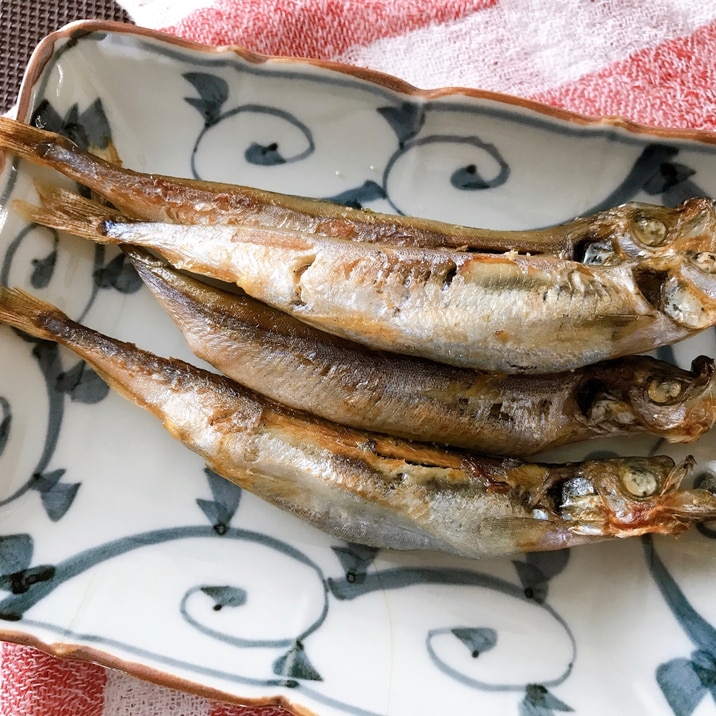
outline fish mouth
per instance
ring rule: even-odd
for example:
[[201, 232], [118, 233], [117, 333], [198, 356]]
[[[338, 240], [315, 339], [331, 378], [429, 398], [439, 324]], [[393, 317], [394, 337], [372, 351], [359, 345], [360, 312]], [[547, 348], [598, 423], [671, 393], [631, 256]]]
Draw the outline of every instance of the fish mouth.
[[[641, 269], [635, 276], [638, 287], [645, 299], [682, 328], [692, 331], [700, 331], [713, 325], [716, 320], [716, 254], [708, 253], [708, 262], [704, 258], [705, 253], [701, 252], [692, 256], [684, 256], [681, 260], [681, 265], [670, 271], [652, 271]], [[658, 292], [649, 294], [648, 287], [656, 285], [652, 277], [659, 279]]]
[[633, 244], [621, 258], [634, 262], [633, 275], [637, 288], [647, 302], [682, 327], [691, 330], [701, 330], [712, 325], [716, 319], [716, 215], [712, 199], [695, 198], [686, 201], [670, 215], [661, 215], [664, 211], [663, 207], [648, 207], [649, 214], [635, 214], [629, 221], [630, 228], [623, 233], [632, 236]]
[[716, 420], [716, 365], [712, 359], [706, 356], [699, 356], [692, 361], [691, 373], [697, 377], [691, 385], [687, 387], [686, 393], [683, 402], [685, 413], [692, 429], [691, 439], [694, 439], [712, 428]]
[[576, 403], [580, 412], [577, 419], [584, 421], [595, 432], [607, 435], [630, 427], [665, 437], [670, 442], [691, 442], [713, 427], [716, 420], [716, 363], [708, 356], [699, 356], [694, 359], [689, 370], [661, 361], [652, 360], [640, 355], [640, 362], [631, 370], [621, 375], [613, 371], [602, 373], [598, 370], [593, 371], [582, 384], [576, 396]]
[[688, 524], [716, 519], [716, 492], [712, 488], [700, 486], [692, 489], [684, 490], [675, 489], [666, 496], [661, 508], [664, 513], [675, 519], [685, 520]]

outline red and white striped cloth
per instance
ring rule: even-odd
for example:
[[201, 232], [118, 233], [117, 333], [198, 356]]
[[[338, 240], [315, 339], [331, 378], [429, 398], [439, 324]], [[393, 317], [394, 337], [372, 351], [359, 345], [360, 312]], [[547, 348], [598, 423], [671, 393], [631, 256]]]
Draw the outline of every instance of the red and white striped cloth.
[[[208, 44], [238, 44], [256, 52], [336, 60], [388, 72], [425, 89], [449, 85], [487, 89], [528, 97], [588, 115], [618, 115], [653, 126], [716, 129], [716, 0], [445, 0], [173, 0], [120, 0], [136, 23]], [[3, 643], [1, 651], [0, 716], [262, 716], [287, 713], [276, 707], [249, 709], [219, 704], [199, 697], [140, 682], [131, 677], [93, 665], [59, 660], [27, 647]]]

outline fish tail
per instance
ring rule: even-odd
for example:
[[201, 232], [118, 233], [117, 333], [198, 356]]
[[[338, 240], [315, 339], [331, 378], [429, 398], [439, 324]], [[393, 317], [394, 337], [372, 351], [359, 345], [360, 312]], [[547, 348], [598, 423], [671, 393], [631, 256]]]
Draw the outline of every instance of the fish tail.
[[119, 157], [111, 141], [90, 147], [91, 151], [84, 151], [68, 137], [15, 120], [0, 116], [0, 149], [27, 160], [36, 165], [48, 166], [80, 181], [92, 178], [92, 171], [105, 166], [109, 162], [121, 164]]
[[53, 133], [6, 117], [0, 117], [0, 149], [29, 160], [34, 163], [47, 164], [44, 156], [49, 148], [60, 142], [64, 142], [69, 146], [73, 146], [71, 141]]
[[35, 337], [47, 340], [57, 341], [67, 327], [72, 323], [70, 318], [59, 309], [44, 301], [18, 288], [10, 288], [0, 285], [0, 322], [18, 329]]
[[83, 197], [78, 194], [59, 187], [50, 186], [37, 182], [35, 186], [41, 202], [40, 206], [17, 200], [12, 203], [13, 207], [25, 220], [101, 243], [120, 243], [117, 239], [108, 235], [108, 227], [122, 217], [116, 211], [102, 204]]

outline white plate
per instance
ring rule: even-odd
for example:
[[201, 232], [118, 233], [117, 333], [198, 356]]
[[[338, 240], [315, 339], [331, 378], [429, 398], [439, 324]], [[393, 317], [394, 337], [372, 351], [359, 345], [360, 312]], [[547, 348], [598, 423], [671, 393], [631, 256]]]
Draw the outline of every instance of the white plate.
[[[378, 552], [340, 543], [206, 473], [200, 459], [171, 440], [154, 418], [104, 389], [72, 354], [1, 329], [0, 367], [0, 637], [38, 645], [53, 653], [98, 661], [169, 685], [246, 703], [278, 702], [327, 716], [353, 714], [484, 713], [495, 715], [707, 713], [716, 672], [716, 602], [713, 598], [716, 548], [707, 529], [680, 539], [611, 543], [560, 553], [478, 562], [432, 555]], [[87, 23], [67, 27], [44, 41], [30, 65], [18, 108], [22, 120], [39, 113], [51, 128], [113, 140], [125, 165], [140, 170], [231, 181], [474, 225], [515, 228], [541, 226], [631, 198], [672, 204], [693, 194], [716, 195], [716, 153], [711, 135], [655, 131], [616, 120], [595, 122], [523, 101], [471, 91], [419, 92], [395, 79], [348, 68], [295, 60], [266, 60], [237, 50], [204, 48], [128, 26]], [[175, 328], [117, 254], [83, 241], [27, 226], [6, 207], [11, 199], [32, 197], [33, 167], [7, 159], [0, 177], [0, 281], [24, 286], [96, 328], [162, 354], [192, 359]], [[642, 454], [665, 448], [649, 438], [593, 443], [551, 457], [579, 456], [599, 450]], [[684, 366], [699, 352], [714, 353], [714, 332], [675, 347], [673, 357]], [[702, 472], [714, 468], [712, 436], [691, 447]]]

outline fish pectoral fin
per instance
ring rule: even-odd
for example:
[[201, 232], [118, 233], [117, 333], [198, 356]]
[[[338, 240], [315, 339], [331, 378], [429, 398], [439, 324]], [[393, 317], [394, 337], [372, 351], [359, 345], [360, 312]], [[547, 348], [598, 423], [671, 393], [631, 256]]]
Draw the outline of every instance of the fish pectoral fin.
[[611, 327], [613, 340], [618, 341], [642, 330], [648, 331], [657, 319], [656, 313], [648, 313], [646, 314], [634, 314], [612, 315], [604, 318], [603, 322], [607, 323]]

